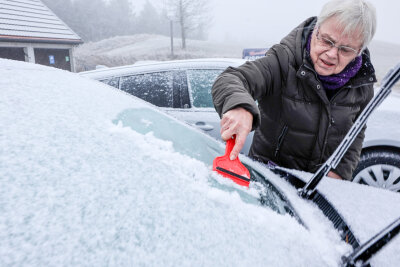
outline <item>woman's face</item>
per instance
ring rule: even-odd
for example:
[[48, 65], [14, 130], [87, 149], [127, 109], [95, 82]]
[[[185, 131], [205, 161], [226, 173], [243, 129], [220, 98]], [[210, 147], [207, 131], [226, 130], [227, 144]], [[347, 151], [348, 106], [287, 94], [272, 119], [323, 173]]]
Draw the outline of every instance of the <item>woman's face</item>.
[[361, 35], [359, 31], [357, 31], [349, 35], [343, 35], [343, 27], [340, 27], [335, 17], [327, 19], [327, 20], [317, 28], [314, 29], [311, 41], [310, 50], [311, 59], [314, 65], [315, 71], [320, 75], [327, 76], [340, 73], [358, 54], [362, 46]]

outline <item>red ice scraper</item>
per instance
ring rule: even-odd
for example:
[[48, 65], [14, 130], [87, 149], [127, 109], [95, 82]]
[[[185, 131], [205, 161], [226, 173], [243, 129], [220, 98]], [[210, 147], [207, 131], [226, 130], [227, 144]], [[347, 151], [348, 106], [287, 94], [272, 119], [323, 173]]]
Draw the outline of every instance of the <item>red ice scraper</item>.
[[226, 146], [225, 155], [215, 158], [213, 162], [213, 170], [217, 172], [223, 176], [232, 180], [236, 183], [243, 186], [249, 187], [250, 179], [250, 174], [248, 170], [240, 161], [238, 156], [235, 160], [230, 160], [230, 154], [235, 144], [235, 136], [226, 142]]

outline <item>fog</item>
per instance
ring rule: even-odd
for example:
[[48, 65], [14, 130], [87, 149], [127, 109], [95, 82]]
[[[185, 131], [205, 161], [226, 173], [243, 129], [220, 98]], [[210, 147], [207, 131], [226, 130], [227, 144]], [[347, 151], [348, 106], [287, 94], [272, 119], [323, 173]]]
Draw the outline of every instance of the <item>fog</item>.
[[[297, 1], [281, 0], [277, 1], [247, 0], [244, 6], [243, 1], [233, 0], [210, 0], [213, 5], [214, 22], [209, 34], [209, 38], [224, 41], [247, 42], [251, 45], [261, 46], [264, 44], [276, 43], [307, 17], [318, 15], [322, 7], [326, 0], [317, 0]], [[376, 7], [378, 24], [375, 39], [388, 42], [400, 43], [400, 37], [398, 28], [400, 24], [400, 1], [396, 0], [371, 0], [370, 2]]]
[[[278, 42], [295, 27], [308, 17], [317, 15], [326, 0], [308, 0], [304, 1], [276, 0], [272, 1], [268, 0], [209, 0], [210, 4], [210, 14], [212, 18], [209, 24], [209, 30], [208, 34], [209, 40], [224, 42], [233, 42], [243, 45], [257, 47], [263, 47]], [[369, 0], [377, 9], [377, 31], [374, 39], [382, 41], [400, 44], [400, 37], [398, 28], [400, 24], [400, 1], [396, 0]], [[134, 0], [135, 10], [139, 10], [145, 0]], [[155, 6], [160, 7], [165, 3], [165, 0], [150, 0]]]

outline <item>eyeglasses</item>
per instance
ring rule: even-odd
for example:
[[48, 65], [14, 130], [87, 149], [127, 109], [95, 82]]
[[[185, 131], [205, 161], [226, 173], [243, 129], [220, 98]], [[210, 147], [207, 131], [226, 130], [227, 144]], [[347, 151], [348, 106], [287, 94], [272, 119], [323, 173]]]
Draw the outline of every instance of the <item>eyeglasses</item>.
[[335, 47], [338, 49], [338, 53], [344, 57], [348, 57], [352, 56], [357, 55], [359, 51], [353, 48], [346, 46], [341, 46], [343, 45], [338, 46], [331, 40], [327, 38], [319, 36], [319, 27], [317, 30], [316, 36], [318, 41], [320, 45], [328, 50], [329, 50]]

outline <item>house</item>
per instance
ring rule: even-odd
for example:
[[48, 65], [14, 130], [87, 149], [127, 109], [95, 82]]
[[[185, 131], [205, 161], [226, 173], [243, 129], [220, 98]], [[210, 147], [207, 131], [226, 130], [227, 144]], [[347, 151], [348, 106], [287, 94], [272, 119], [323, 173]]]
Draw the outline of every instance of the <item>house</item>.
[[74, 59], [74, 48], [83, 42], [79, 36], [72, 30], [43, 3], [39, 0], [0, 0], [0, 58], [4, 58], [30, 62], [54, 67], [75, 72]]

